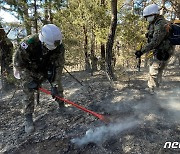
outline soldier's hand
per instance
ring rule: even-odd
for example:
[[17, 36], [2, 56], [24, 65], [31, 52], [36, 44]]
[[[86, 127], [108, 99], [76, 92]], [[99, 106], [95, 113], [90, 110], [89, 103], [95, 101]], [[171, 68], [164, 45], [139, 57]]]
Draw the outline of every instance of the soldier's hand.
[[135, 52], [135, 54], [136, 58], [140, 58], [143, 54], [141, 51], [142, 50], [139, 50]]
[[58, 92], [57, 87], [51, 87], [51, 92], [52, 98], [56, 98], [54, 97], [58, 95]]

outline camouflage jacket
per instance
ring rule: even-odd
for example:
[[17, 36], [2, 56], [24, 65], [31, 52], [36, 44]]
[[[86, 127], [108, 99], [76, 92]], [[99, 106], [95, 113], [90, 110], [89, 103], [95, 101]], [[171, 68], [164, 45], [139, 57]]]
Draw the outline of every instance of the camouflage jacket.
[[15, 52], [13, 56], [13, 66], [20, 70], [20, 71], [26, 69], [31, 72], [34, 73], [44, 74], [47, 70], [52, 64], [56, 66], [56, 68], [61, 67], [63, 67], [64, 63], [64, 48], [63, 44], [59, 45], [56, 49], [51, 51], [44, 47], [40, 41], [37, 33], [26, 37], [21, 41], [19, 46], [17, 50]]
[[166, 24], [168, 23], [163, 16], [158, 16], [156, 20], [152, 23], [149, 24], [148, 29], [147, 37], [148, 39], [148, 43], [143, 47], [142, 52], [145, 53], [150, 51], [154, 49], [165, 51], [167, 51], [167, 52], [173, 48], [171, 47], [173, 47], [168, 39], [168, 36], [169, 34], [166, 29]]

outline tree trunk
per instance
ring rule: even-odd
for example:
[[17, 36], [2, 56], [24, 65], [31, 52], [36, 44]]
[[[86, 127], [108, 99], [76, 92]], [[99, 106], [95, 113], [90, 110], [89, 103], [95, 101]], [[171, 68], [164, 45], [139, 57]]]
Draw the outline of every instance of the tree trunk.
[[180, 19], [180, 3], [178, 3], [177, 6], [177, 18]]
[[110, 79], [112, 80], [116, 80], [116, 78], [114, 74], [114, 69], [112, 65], [112, 50], [114, 41], [115, 33], [117, 25], [117, 0], [111, 0], [111, 11], [112, 15], [111, 19], [110, 32], [109, 30], [108, 40], [106, 46], [106, 56], [107, 72], [108, 74]]
[[161, 7], [162, 7], [161, 12], [162, 16], [163, 15], [166, 13], [165, 8], [165, 1], [167, 0], [162, 0]]
[[87, 30], [84, 24], [83, 28], [84, 36], [84, 46], [85, 60], [85, 70], [89, 72], [91, 71], [90, 62], [89, 63], [90, 57], [88, 54], [88, 41]]
[[[101, 47], [100, 45], [101, 49], [101, 56], [99, 64], [100, 62], [100, 68], [101, 70], [105, 70], [105, 44], [101, 42]], [[105, 4], [105, 0], [101, 0], [101, 6], [104, 10]], [[101, 22], [101, 28], [104, 28], [105, 26], [103, 22]]]
[[52, 6], [52, 0], [49, 0], [49, 18], [51, 23], [53, 23], [53, 19]]
[[31, 22], [28, 11], [28, 6], [26, 0], [24, 0], [25, 4], [24, 6], [23, 17], [26, 30], [28, 36], [29, 35], [31, 34]]
[[93, 28], [95, 27], [92, 27], [91, 38], [91, 61], [92, 73], [95, 71], [97, 71], [97, 61], [98, 61], [96, 56], [95, 55], [95, 38], [94, 29]]
[[101, 70], [105, 70], [105, 46], [102, 42], [101, 44], [101, 55], [100, 64], [100, 68]]
[[135, 5], [134, 0], [131, 1], [132, 7], [132, 12], [133, 16], [135, 12], [135, 8], [134, 3]]
[[[48, 8], [48, 1], [46, 0], [44, 2], [44, 19], [41, 19], [41, 21], [42, 21], [44, 25], [50, 23], [49, 21]], [[42, 4], [41, 3], [41, 5], [42, 5]]]
[[34, 0], [34, 24], [35, 32], [38, 33], [38, 29], [37, 18], [37, 9], [36, 0]]
[[4, 91], [6, 87], [7, 88], [9, 84], [7, 78], [8, 80], [8, 76], [9, 78], [12, 72], [12, 68], [11, 70], [10, 65], [12, 62], [12, 52], [13, 46], [12, 42], [8, 39], [4, 30], [0, 24], [0, 57], [1, 73], [1, 78], [2, 88]]

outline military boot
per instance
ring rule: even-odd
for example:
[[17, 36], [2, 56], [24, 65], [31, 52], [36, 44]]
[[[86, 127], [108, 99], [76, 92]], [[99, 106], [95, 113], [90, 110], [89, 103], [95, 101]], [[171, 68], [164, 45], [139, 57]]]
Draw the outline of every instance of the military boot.
[[25, 132], [29, 134], [33, 132], [34, 132], [35, 128], [34, 127], [32, 116], [32, 114], [29, 114], [25, 115]]

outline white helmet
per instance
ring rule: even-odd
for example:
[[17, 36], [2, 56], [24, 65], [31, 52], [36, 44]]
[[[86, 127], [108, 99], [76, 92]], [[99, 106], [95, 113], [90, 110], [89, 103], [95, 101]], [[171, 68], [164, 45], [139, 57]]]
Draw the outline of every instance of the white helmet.
[[146, 6], [143, 11], [143, 15], [144, 17], [149, 16], [155, 14], [160, 14], [158, 5], [154, 4], [153, 4]]
[[42, 28], [40, 33], [39, 34], [39, 40], [44, 43], [44, 44], [49, 50], [53, 50], [57, 48], [56, 47], [62, 43], [62, 34], [60, 30], [56, 25], [52, 24], [46, 24], [48, 25], [44, 25]]

